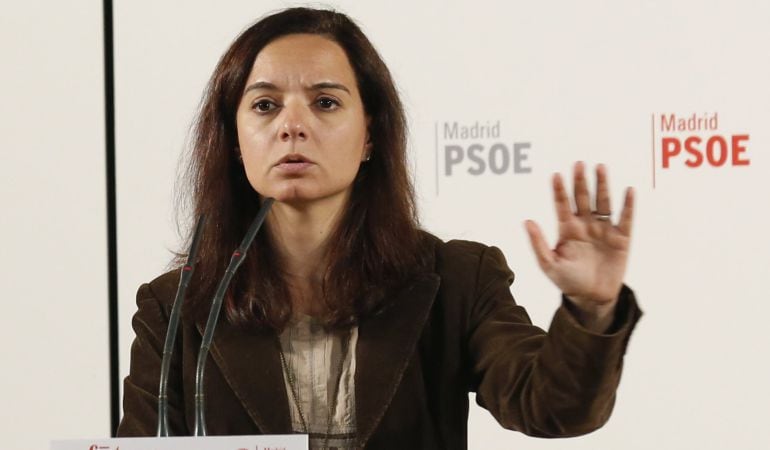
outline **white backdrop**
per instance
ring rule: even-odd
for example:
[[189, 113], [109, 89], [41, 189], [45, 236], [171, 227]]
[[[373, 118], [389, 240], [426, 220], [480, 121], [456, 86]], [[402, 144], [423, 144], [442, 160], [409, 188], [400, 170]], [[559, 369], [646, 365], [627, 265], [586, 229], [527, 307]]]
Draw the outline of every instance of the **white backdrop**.
[[93, 1], [63, 2], [3, 2], [0, 17], [0, 209], [0, 286], [3, 292], [0, 325], [0, 448], [11, 450], [45, 449], [52, 438], [72, 438], [110, 433], [107, 261], [104, 124], [104, 87], [101, 8]]
[[[394, 1], [377, 3], [342, 1], [331, 4], [354, 17], [378, 48], [394, 74], [406, 104], [411, 126], [410, 148], [424, 227], [443, 238], [473, 239], [501, 247], [518, 277], [512, 291], [539, 326], [547, 327], [560, 298], [536, 266], [521, 223], [528, 217], [537, 220], [554, 238], [555, 225], [548, 182], [553, 171], [567, 172], [575, 159], [608, 164], [617, 211], [625, 184], [635, 186], [639, 205], [627, 282], [636, 290], [646, 314], [631, 341], [615, 413], [604, 429], [584, 437], [566, 440], [538, 440], [501, 429], [483, 408], [471, 409], [469, 448], [594, 449], [761, 449], [770, 446], [770, 433], [764, 423], [770, 395], [765, 318], [770, 312], [760, 285], [770, 277], [770, 239], [762, 232], [770, 227], [763, 197], [770, 187], [767, 156], [770, 113], [770, 61], [768, 55], [770, 4], [763, 1], [586, 1], [582, 2]], [[226, 4], [198, 1], [171, 3], [136, 1], [115, 4], [121, 355], [121, 370], [127, 373], [135, 288], [164, 271], [178, 242], [172, 191], [181, 151], [202, 90], [219, 56], [238, 32], [269, 11], [290, 5], [279, 1], [232, 1]], [[705, 142], [712, 136], [749, 135], [738, 158], [750, 164], [686, 167], [693, 154], [683, 150], [663, 168], [662, 138], [697, 136]], [[664, 131], [660, 117], [718, 116], [717, 130]], [[449, 137], [445, 127], [499, 124], [499, 135], [491, 139]], [[447, 165], [447, 159], [475, 144], [483, 145], [484, 172], [469, 158]], [[509, 155], [507, 165], [502, 149], [490, 151], [494, 143], [502, 143]], [[514, 145], [520, 149], [518, 172], [513, 165]]]

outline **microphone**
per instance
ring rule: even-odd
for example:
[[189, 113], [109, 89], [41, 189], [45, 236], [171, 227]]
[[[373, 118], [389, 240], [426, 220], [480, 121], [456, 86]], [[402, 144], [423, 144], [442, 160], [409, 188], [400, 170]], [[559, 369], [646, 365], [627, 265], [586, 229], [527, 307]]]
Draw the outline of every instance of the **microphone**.
[[206, 436], [206, 429], [204, 413], [204, 400], [203, 383], [205, 363], [209, 350], [225, 293], [235, 273], [241, 264], [274, 201], [274, 198], [265, 198], [260, 209], [239, 246], [232, 255], [228, 266], [217, 288], [209, 314], [198, 356], [197, 363], [195, 385], [195, 436]]
[[205, 221], [205, 215], [201, 215], [198, 220], [189, 250], [187, 260], [181, 270], [179, 283], [169, 320], [169, 324], [166, 335], [162, 358], [158, 402], [158, 416], [157, 437], [169, 437], [168, 412], [167, 408], [168, 404], [167, 388], [168, 384], [168, 376], [170, 369], [170, 365], [180, 317], [181, 308], [185, 294], [194, 270], [200, 238]]

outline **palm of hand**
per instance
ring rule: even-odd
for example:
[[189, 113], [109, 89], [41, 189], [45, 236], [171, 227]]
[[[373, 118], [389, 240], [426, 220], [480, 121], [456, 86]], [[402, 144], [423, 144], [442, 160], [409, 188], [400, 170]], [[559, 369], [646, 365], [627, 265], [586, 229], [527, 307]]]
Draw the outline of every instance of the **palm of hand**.
[[559, 241], [553, 250], [548, 247], [538, 226], [532, 221], [527, 222], [526, 227], [540, 267], [559, 289], [578, 306], [586, 308], [614, 303], [621, 288], [626, 267], [630, 243], [633, 208], [633, 190], [627, 190], [623, 210], [618, 225], [613, 225], [604, 214], [609, 215], [610, 208], [609, 193], [605, 168], [600, 165], [597, 169], [596, 209], [600, 214], [592, 214], [590, 206], [591, 202], [587, 187], [582, 163], [576, 163], [574, 181], [575, 212], [572, 208], [560, 176], [556, 175], [553, 180], [554, 198], [559, 224]]

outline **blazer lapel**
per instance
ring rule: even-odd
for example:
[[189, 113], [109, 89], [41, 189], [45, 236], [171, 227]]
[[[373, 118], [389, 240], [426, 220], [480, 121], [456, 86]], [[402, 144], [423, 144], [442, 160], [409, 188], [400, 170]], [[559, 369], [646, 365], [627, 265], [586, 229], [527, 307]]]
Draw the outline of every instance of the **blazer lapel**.
[[[355, 391], [357, 430], [360, 446], [364, 447], [369, 438], [388, 408], [416, 346], [437, 294], [441, 279], [436, 273], [425, 273], [392, 295], [392, 300], [385, 309], [359, 322], [356, 358]], [[262, 433], [269, 434], [291, 433], [291, 418], [279, 353], [279, 342], [275, 333], [248, 334], [229, 325], [225, 318], [220, 318], [211, 348], [211, 356], [223, 374], [228, 383]], [[205, 327], [205, 318], [195, 324], [202, 336]], [[249, 358], [244, 355], [257, 355], [260, 359]]]
[[377, 314], [362, 321], [359, 325], [356, 359], [355, 392], [357, 427], [360, 447], [364, 447], [388, 407], [415, 348], [436, 296], [440, 282], [439, 276], [435, 274], [426, 274], [397, 293], [388, 307]]
[[[220, 318], [213, 340], [210, 354], [235, 394], [239, 399], [254, 422], [263, 434], [284, 434], [292, 432], [290, 414], [278, 348], [279, 342], [276, 335], [272, 332], [249, 334], [233, 327], [224, 319]], [[202, 335], [205, 328], [205, 321], [195, 324]], [[246, 355], [257, 355], [256, 359]]]

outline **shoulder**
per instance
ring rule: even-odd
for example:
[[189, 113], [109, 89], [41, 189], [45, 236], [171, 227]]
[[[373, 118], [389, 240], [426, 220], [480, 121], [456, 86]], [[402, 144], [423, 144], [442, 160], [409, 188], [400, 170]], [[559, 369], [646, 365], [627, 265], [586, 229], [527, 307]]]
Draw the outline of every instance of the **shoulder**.
[[434, 259], [433, 269], [440, 276], [443, 284], [448, 282], [454, 285], [458, 282], [471, 283], [477, 288], [479, 283], [485, 284], [488, 279], [504, 279], [509, 284], [513, 282], [514, 275], [509, 267], [503, 254], [499, 248], [475, 241], [455, 240], [443, 241], [435, 236], [425, 233], [426, 239], [430, 243], [431, 255]]
[[140, 307], [142, 302], [149, 301], [154, 301], [161, 305], [163, 309], [169, 310], [173, 304], [180, 278], [179, 269], [173, 269], [157, 277], [151, 281], [140, 286], [137, 293], [137, 303]]

